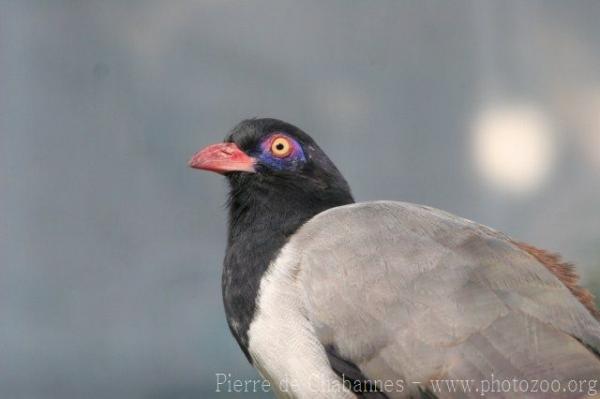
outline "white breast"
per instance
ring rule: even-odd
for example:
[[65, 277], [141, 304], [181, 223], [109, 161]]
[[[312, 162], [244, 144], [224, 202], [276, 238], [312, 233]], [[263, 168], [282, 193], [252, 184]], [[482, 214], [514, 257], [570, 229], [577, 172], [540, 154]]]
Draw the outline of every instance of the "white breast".
[[296, 277], [300, 267], [298, 254], [291, 243], [284, 246], [280, 254], [270, 266], [262, 279], [257, 299], [257, 310], [248, 332], [249, 342], [249, 350], [255, 366], [270, 383], [277, 397], [298, 399], [311, 398], [325, 398], [332, 399], [355, 398], [355, 395], [345, 388], [338, 377], [331, 368], [324, 348], [315, 335], [313, 327], [307, 318], [302, 297], [298, 287]]

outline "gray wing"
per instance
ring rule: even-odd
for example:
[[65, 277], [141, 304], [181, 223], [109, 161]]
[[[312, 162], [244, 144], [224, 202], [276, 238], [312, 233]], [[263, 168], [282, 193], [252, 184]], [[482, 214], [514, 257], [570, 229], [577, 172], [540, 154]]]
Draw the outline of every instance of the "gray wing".
[[[600, 324], [558, 279], [532, 256], [517, 247], [505, 236], [488, 228], [432, 208], [399, 202], [372, 202], [335, 208], [318, 215], [301, 228], [294, 240], [301, 253], [297, 279], [303, 291], [307, 315], [323, 345], [334, 349], [337, 355], [356, 367], [372, 381], [405, 381], [404, 392], [392, 389], [388, 397], [404, 397], [409, 392], [416, 392], [418, 381], [423, 388], [433, 379], [467, 379], [479, 382], [491, 379], [559, 380], [566, 388], [569, 380], [599, 379], [600, 373]], [[443, 392], [449, 389], [442, 387], [438, 397], [481, 397], [481, 393]], [[544, 392], [521, 394], [513, 392], [498, 397], [548, 397]], [[562, 392], [562, 397], [581, 397], [585, 394], [568, 392]]]

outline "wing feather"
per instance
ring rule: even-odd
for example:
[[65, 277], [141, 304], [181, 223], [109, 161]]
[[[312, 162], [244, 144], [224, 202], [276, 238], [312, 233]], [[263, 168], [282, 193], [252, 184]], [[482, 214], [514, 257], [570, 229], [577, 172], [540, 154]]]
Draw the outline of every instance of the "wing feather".
[[[600, 324], [564, 284], [537, 259], [501, 233], [475, 223], [429, 207], [397, 202], [375, 202], [349, 205], [324, 212], [303, 226], [293, 240], [293, 245], [301, 249], [298, 282], [302, 288], [307, 315], [324, 346], [332, 346], [339, 356], [355, 365], [370, 379], [426, 382], [433, 378], [459, 378], [479, 380], [494, 377], [545, 378], [566, 381], [573, 378], [599, 378], [600, 360], [594, 353], [600, 351]], [[405, 393], [389, 393], [388, 397], [404, 397]]]

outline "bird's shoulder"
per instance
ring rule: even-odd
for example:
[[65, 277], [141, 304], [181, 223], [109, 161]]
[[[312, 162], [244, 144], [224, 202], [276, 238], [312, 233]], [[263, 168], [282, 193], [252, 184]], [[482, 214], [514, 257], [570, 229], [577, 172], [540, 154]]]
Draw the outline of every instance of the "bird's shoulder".
[[402, 202], [381, 201], [353, 204], [331, 209], [316, 216], [303, 226], [288, 245], [298, 266], [295, 278], [303, 295], [307, 315], [323, 345], [334, 345], [343, 356], [359, 364], [378, 358], [383, 348], [393, 348], [408, 359], [418, 360], [423, 352], [414, 352], [419, 344], [430, 353], [439, 354], [421, 361], [423, 374], [418, 369], [419, 362], [411, 364], [416, 368], [401, 370], [411, 375], [423, 376], [430, 370], [443, 366], [448, 348], [457, 348], [483, 331], [495, 331], [504, 321], [518, 330], [529, 323], [538, 323], [551, 331], [560, 331], [566, 337], [572, 336], [593, 348], [600, 348], [600, 325], [554, 273], [504, 234], [487, 227], [434, 208]]
[[509, 237], [493, 229], [475, 222], [429, 206], [397, 201], [373, 201], [369, 202], [362, 202], [331, 208], [318, 214], [308, 221], [300, 230], [298, 235], [301, 239], [320, 238], [334, 231], [338, 234], [343, 226], [353, 227], [353, 232], [346, 228], [340, 231], [363, 239], [365, 234], [401, 234], [407, 236], [415, 235], [420, 237], [431, 238], [449, 231], [455, 234], [462, 230], [466, 233], [474, 233], [486, 238], [498, 238], [505, 239]]
[[413, 266], [413, 270], [418, 273], [436, 265], [443, 259], [447, 261], [454, 257], [485, 259], [484, 255], [523, 256], [524, 252], [513, 245], [509, 237], [500, 232], [466, 219], [432, 207], [404, 202], [390, 201], [376, 201], [351, 204], [330, 209], [317, 215], [307, 222], [293, 237], [289, 244], [300, 249], [302, 259], [308, 263], [315, 258], [337, 260], [346, 257], [363, 261], [343, 262], [339, 265], [345, 268], [358, 267], [364, 272], [373, 262], [363, 262], [368, 256], [375, 263], [379, 261], [394, 267]]

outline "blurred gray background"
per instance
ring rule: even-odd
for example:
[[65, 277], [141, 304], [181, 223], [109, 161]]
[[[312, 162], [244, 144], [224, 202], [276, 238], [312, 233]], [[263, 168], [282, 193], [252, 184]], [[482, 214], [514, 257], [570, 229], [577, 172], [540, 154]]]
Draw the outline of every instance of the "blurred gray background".
[[393, 199], [429, 204], [497, 228], [517, 238], [559, 252], [579, 266], [585, 285], [600, 293], [600, 1], [279, 1], [4, 1], [0, 3], [0, 398], [186, 398], [269, 397], [265, 394], [215, 393], [216, 373], [231, 373], [232, 378], [257, 378], [228, 332], [221, 303], [220, 271], [225, 242], [225, 184], [221, 176], [189, 170], [185, 163], [198, 148], [221, 139], [240, 119], [257, 116], [277, 117], [292, 122], [312, 134], [345, 174], [358, 200]]

